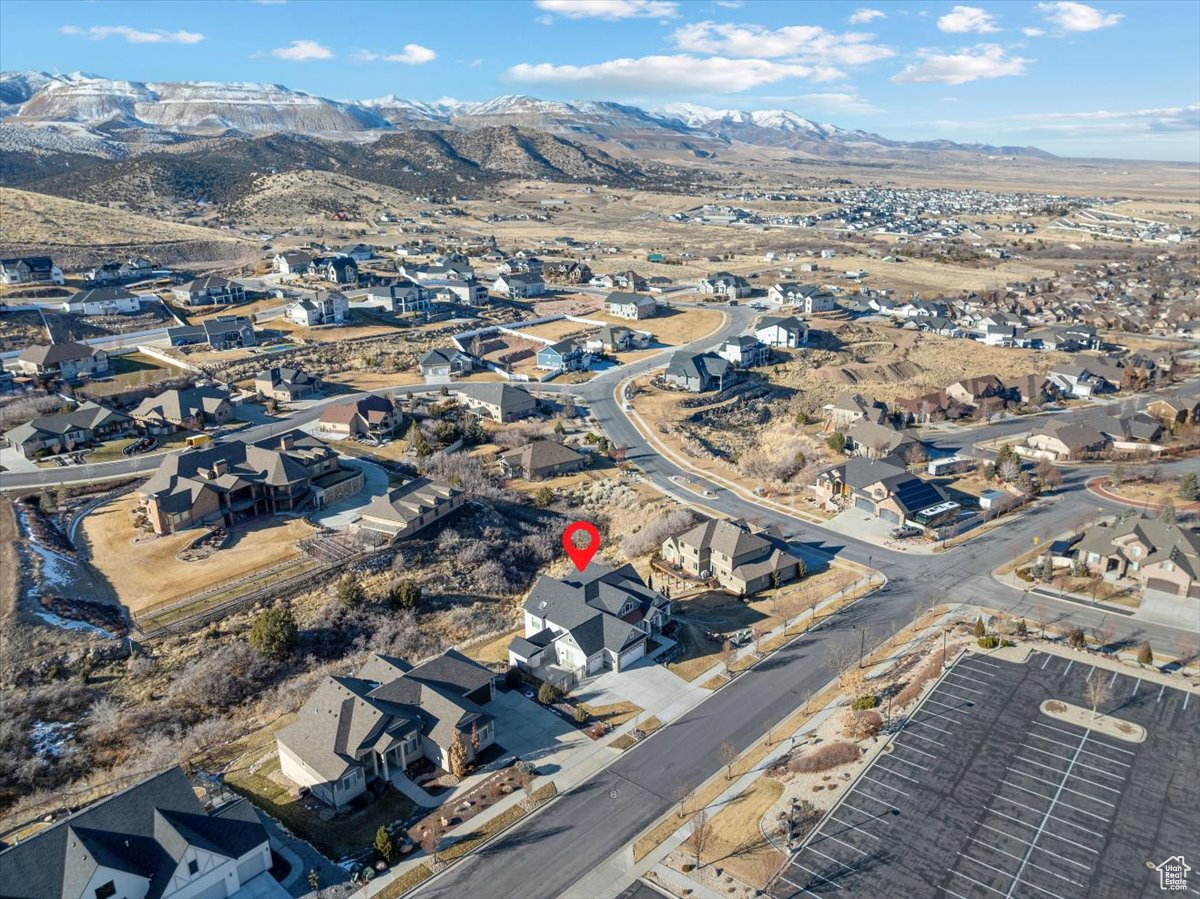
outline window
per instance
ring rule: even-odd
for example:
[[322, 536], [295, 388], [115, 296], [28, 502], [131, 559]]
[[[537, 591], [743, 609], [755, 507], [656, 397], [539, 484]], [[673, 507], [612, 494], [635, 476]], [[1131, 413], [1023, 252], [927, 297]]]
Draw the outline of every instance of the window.
[[192, 859], [188, 861], [188, 873], [193, 876], [197, 874], [199, 870], [199, 864], [196, 859]]
[[95, 893], [95, 899], [111, 899], [116, 893], [115, 882], [111, 880], [96, 888]]

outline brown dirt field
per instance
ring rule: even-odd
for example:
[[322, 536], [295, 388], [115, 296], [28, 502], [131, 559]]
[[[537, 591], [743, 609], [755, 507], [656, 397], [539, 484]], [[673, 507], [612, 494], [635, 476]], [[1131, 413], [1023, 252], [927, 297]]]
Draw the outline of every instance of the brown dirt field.
[[475, 644], [462, 650], [464, 655], [482, 664], [507, 663], [508, 659], [507, 648], [513, 637], [522, 634], [521, 628], [515, 628], [494, 638], [481, 643]]
[[578, 335], [596, 331], [597, 327], [566, 319], [554, 321], [518, 329], [520, 334], [543, 338], [549, 340], [556, 341], [569, 335]]
[[608, 323], [651, 332], [659, 343], [674, 346], [678, 346], [700, 339], [716, 330], [724, 320], [726, 314], [718, 309], [671, 308], [649, 319], [635, 322], [617, 318], [603, 313], [592, 314], [587, 317]]
[[1189, 505], [1179, 495], [1179, 487], [1180, 483], [1178, 479], [1171, 479], [1155, 483], [1130, 481], [1117, 486], [1107, 482], [1103, 484], [1105, 491], [1112, 494], [1133, 505], [1147, 506], [1151, 509], [1159, 507], [1169, 498], [1177, 508]]
[[133, 613], [158, 603], [184, 597], [299, 555], [295, 545], [298, 540], [315, 532], [311, 526], [300, 520], [283, 520], [270, 517], [257, 520], [248, 528], [237, 528], [233, 545], [202, 561], [184, 562], [175, 559], [175, 554], [202, 532], [195, 529], [135, 544], [130, 542], [137, 532], [131, 524], [130, 511], [139, 501], [134, 493], [98, 508], [84, 518], [82, 526], [91, 547], [94, 567], [107, 579], [121, 600]]

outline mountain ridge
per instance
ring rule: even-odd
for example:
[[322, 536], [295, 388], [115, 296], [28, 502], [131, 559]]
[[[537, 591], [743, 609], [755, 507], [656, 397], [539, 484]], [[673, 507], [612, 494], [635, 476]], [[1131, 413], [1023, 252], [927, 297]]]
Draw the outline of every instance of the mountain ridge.
[[868, 132], [813, 121], [791, 110], [721, 110], [689, 104], [668, 105], [656, 111], [605, 100], [546, 100], [524, 95], [505, 95], [478, 102], [449, 100], [427, 102], [388, 95], [369, 100], [334, 100], [281, 85], [250, 82], [138, 82], [78, 73], [68, 75], [12, 71], [0, 73], [0, 116], [6, 126], [71, 126], [90, 137], [109, 137], [103, 132], [128, 129], [127, 140], [163, 140], [182, 135], [214, 136], [225, 132], [258, 135], [277, 132], [349, 137], [416, 129], [470, 131], [490, 127], [515, 126], [586, 141], [617, 144], [629, 150], [644, 148], [676, 149], [707, 156], [731, 145], [817, 151], [821, 156], [940, 152], [1051, 157], [1037, 148], [963, 144], [947, 140], [897, 141]]

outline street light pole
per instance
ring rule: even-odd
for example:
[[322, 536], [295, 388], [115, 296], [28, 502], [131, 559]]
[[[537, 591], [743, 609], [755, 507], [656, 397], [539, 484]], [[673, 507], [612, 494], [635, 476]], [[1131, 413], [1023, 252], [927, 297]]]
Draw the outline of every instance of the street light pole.
[[946, 658], [947, 646], [946, 644], [948, 631], [945, 629], [943, 629], [943, 646], [942, 669], [944, 670], [946, 667]]
[[863, 657], [865, 653], [865, 628], [860, 631], [860, 649], [859, 668], [863, 668]]

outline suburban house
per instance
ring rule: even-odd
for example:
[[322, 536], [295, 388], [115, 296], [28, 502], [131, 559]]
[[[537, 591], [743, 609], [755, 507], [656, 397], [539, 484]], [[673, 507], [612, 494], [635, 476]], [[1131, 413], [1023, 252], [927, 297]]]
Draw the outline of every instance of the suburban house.
[[194, 526], [217, 524], [229, 527], [241, 520], [268, 513], [297, 512], [311, 503], [319, 509], [360, 491], [365, 480], [361, 469], [342, 468], [337, 454], [323, 442], [297, 429], [255, 443], [233, 440], [164, 457], [156, 472], [140, 489], [154, 533], [169, 534]]
[[131, 258], [125, 262], [108, 261], [97, 267], [85, 273], [85, 280], [93, 284], [99, 285], [129, 282], [145, 278], [152, 274], [154, 267], [153, 263], [147, 258]]
[[537, 402], [528, 392], [520, 388], [501, 383], [480, 383], [460, 386], [455, 392], [459, 400], [471, 410], [486, 415], [499, 422], [510, 422], [534, 413], [537, 408]]
[[475, 278], [475, 273], [472, 267], [466, 262], [448, 261], [436, 264], [401, 264], [398, 268], [399, 273], [406, 277], [422, 283], [435, 284], [442, 284], [452, 281], [460, 281], [473, 282]]
[[473, 369], [473, 360], [470, 355], [451, 347], [433, 349], [420, 356], [418, 362], [423, 375], [428, 378], [433, 377], [448, 378], [453, 375], [460, 374], [469, 374]]
[[321, 382], [319, 377], [310, 374], [295, 366], [277, 366], [256, 373], [254, 380], [254, 388], [256, 392], [266, 398], [281, 402], [289, 402], [317, 395], [321, 390]]
[[545, 283], [540, 275], [529, 273], [525, 273], [518, 275], [500, 275], [493, 283], [493, 289], [498, 293], [510, 299], [521, 299], [543, 295], [546, 291]]
[[719, 271], [710, 274], [704, 279], [699, 282], [699, 293], [723, 297], [731, 299], [749, 296], [751, 292], [751, 285], [746, 278], [723, 271]]
[[635, 271], [627, 270], [603, 275], [592, 281], [598, 281], [600, 286], [609, 289], [636, 292], [646, 292], [649, 286], [647, 280]]
[[89, 805], [0, 850], [5, 896], [76, 899], [213, 899], [287, 896], [270, 872], [273, 862], [269, 835], [252, 805], [242, 798], [209, 812], [201, 803], [191, 782], [179, 767], [172, 767]]
[[835, 307], [835, 299], [832, 294], [814, 285], [800, 285], [790, 282], [780, 282], [771, 286], [767, 292], [768, 299], [779, 304], [796, 306], [802, 314], [811, 315], [832, 311]]
[[536, 358], [536, 364], [538, 368], [550, 371], [574, 371], [587, 369], [591, 361], [591, 356], [582, 346], [571, 339], [566, 339], [545, 346], [538, 350]]
[[9, 285], [44, 283], [64, 284], [64, 277], [61, 269], [53, 264], [52, 257], [46, 256], [0, 259], [0, 284]]
[[84, 402], [71, 412], [41, 416], [5, 432], [4, 438], [26, 458], [56, 454], [71, 451], [94, 441], [109, 439], [126, 434], [133, 429], [130, 417], [92, 402]]
[[301, 275], [306, 274], [313, 259], [308, 253], [296, 251], [276, 254], [273, 260], [275, 272], [284, 275]]
[[797, 348], [808, 343], [809, 329], [806, 323], [792, 316], [783, 317], [775, 316], [768, 316], [761, 319], [755, 329], [755, 335], [759, 341], [771, 347]]
[[559, 580], [544, 575], [538, 578], [523, 607], [524, 635], [512, 638], [508, 652], [510, 664], [561, 688], [568, 688], [589, 676], [604, 670], [620, 671], [645, 656], [648, 637], [668, 623], [671, 609], [669, 599], [646, 585], [631, 564], [615, 568], [593, 562], [584, 571]]
[[100, 315], [137, 314], [141, 308], [141, 298], [131, 293], [120, 285], [92, 288], [79, 291], [61, 305], [64, 312], [89, 316]]
[[785, 542], [772, 533], [754, 534], [744, 521], [707, 520], [676, 536], [669, 537], [662, 544], [661, 555], [666, 562], [682, 570], [693, 577], [714, 578], [726, 589], [740, 595], [750, 595], [795, 579], [801, 575], [802, 561], [788, 550]]
[[224, 424], [233, 417], [234, 409], [227, 392], [211, 386], [205, 386], [186, 389], [171, 389], [155, 396], [146, 398], [130, 412], [130, 417], [151, 434], [170, 434], [180, 429], [200, 430], [208, 426]]
[[666, 382], [689, 392], [704, 392], [710, 390], [723, 390], [726, 385], [736, 379], [737, 375], [729, 361], [721, 356], [710, 352], [702, 353], [676, 352], [670, 358], [663, 376]]
[[411, 281], [373, 288], [367, 294], [368, 300], [392, 313], [405, 314], [429, 312], [432, 308], [432, 293], [429, 288]]
[[926, 481], [889, 462], [862, 458], [855, 458], [820, 472], [811, 488], [828, 509], [834, 510], [847, 503], [858, 509], [897, 525], [915, 524], [925, 526], [935, 526], [956, 516], [960, 505], [948, 501], [945, 492], [937, 485]]
[[657, 311], [657, 303], [654, 298], [646, 295], [626, 292], [612, 292], [605, 298], [604, 307], [606, 313], [615, 317], [630, 320], [640, 320], [654, 316]]
[[505, 477], [522, 478], [531, 480], [551, 477], [577, 471], [586, 466], [588, 462], [587, 456], [569, 448], [554, 440], [544, 439], [534, 441], [502, 453], [498, 458], [500, 468]]
[[1144, 590], [1156, 592], [1170, 597], [1200, 600], [1200, 535], [1176, 523], [1168, 523], [1139, 514], [1110, 525], [1098, 524], [1090, 526], [1077, 548], [1077, 558], [1090, 572], [1114, 581], [1129, 578], [1137, 581]]
[[372, 393], [357, 400], [329, 405], [323, 409], [319, 421], [319, 429], [324, 433], [348, 436], [367, 435], [377, 437], [393, 434], [403, 420], [403, 414], [389, 399]]
[[73, 380], [79, 376], [106, 373], [110, 367], [109, 353], [101, 349], [84, 344], [68, 341], [46, 345], [32, 345], [22, 351], [16, 360], [15, 366], [20, 373], [42, 377], [56, 376], [66, 381]]
[[238, 283], [219, 276], [206, 276], [172, 288], [172, 294], [177, 301], [185, 305], [192, 306], [239, 303], [245, 300], [245, 289]]
[[275, 733], [282, 775], [336, 809], [365, 792], [374, 780], [387, 784], [405, 776], [408, 768], [419, 759], [427, 759], [448, 772], [451, 748], [457, 742], [464, 748], [467, 761], [495, 742], [495, 717], [482, 708], [494, 699], [494, 673], [455, 650], [449, 650], [414, 667], [398, 658], [373, 653], [355, 676], [327, 675], [301, 709], [297, 721]]
[[649, 348], [654, 336], [649, 332], [632, 330], [624, 327], [606, 325], [593, 335], [589, 336], [585, 342], [585, 349], [592, 353], [617, 352]]
[[436, 291], [440, 298], [447, 302], [452, 302], [474, 307], [486, 306], [489, 301], [487, 286], [472, 281], [462, 280], [449, 280], [437, 285]]
[[356, 262], [364, 262], [376, 258], [376, 253], [374, 248], [368, 245], [360, 243], [346, 245], [339, 249], [339, 253], [352, 259]]
[[385, 494], [376, 497], [362, 510], [358, 525], [362, 528], [397, 540], [410, 537], [429, 525], [446, 517], [465, 503], [467, 497], [461, 491], [447, 484], [423, 478], [417, 478], [403, 485], [389, 489]]
[[1051, 369], [1048, 378], [1063, 395], [1078, 398], [1088, 398], [1096, 394], [1112, 392], [1115, 388], [1103, 377], [1092, 372], [1086, 363], [1075, 361]]
[[886, 425], [863, 419], [858, 419], [849, 426], [845, 433], [847, 450], [857, 456], [872, 459], [887, 459], [901, 465], [906, 464], [923, 450], [923, 445], [909, 434]]
[[1200, 394], [1190, 396], [1180, 392], [1167, 396], [1154, 399], [1147, 406], [1147, 412], [1162, 421], [1168, 426], [1181, 425], [1200, 422]]
[[172, 346], [207, 345], [217, 351], [256, 346], [256, 341], [252, 319], [245, 316], [221, 315], [195, 325], [167, 328], [167, 334]]
[[550, 280], [561, 283], [578, 284], [587, 284], [593, 276], [592, 271], [586, 263], [567, 260], [548, 262], [544, 267], [543, 275]]
[[1078, 460], [1088, 458], [1106, 450], [1110, 444], [1110, 438], [1088, 421], [1074, 422], [1054, 419], [1041, 422], [1025, 439], [1025, 455], [1057, 461]]
[[1033, 405], [1041, 405], [1047, 402], [1054, 402], [1059, 396], [1059, 388], [1044, 376], [1033, 374], [1016, 377], [1011, 384], [1011, 390], [1022, 403]]
[[285, 318], [290, 322], [306, 327], [322, 325], [341, 325], [346, 323], [349, 317], [349, 300], [339, 291], [317, 291], [313, 298], [305, 298], [289, 304], [285, 308]]
[[770, 359], [770, 347], [759, 341], [756, 337], [748, 335], [728, 337], [716, 354], [738, 368], [747, 368], [765, 365]]
[[867, 420], [880, 425], [887, 416], [887, 406], [873, 397], [847, 391], [839, 395], [832, 404], [826, 407], [828, 425], [831, 429], [843, 431], [856, 421]]
[[310, 276], [325, 281], [338, 284], [356, 284], [358, 280], [358, 265], [354, 259], [348, 256], [331, 256], [327, 257], [318, 257], [311, 260], [305, 272]]
[[1004, 398], [1007, 392], [1005, 387], [998, 377], [991, 375], [986, 375], [957, 381], [948, 386], [945, 390], [947, 396], [964, 405], [977, 406], [986, 399], [993, 398]]

